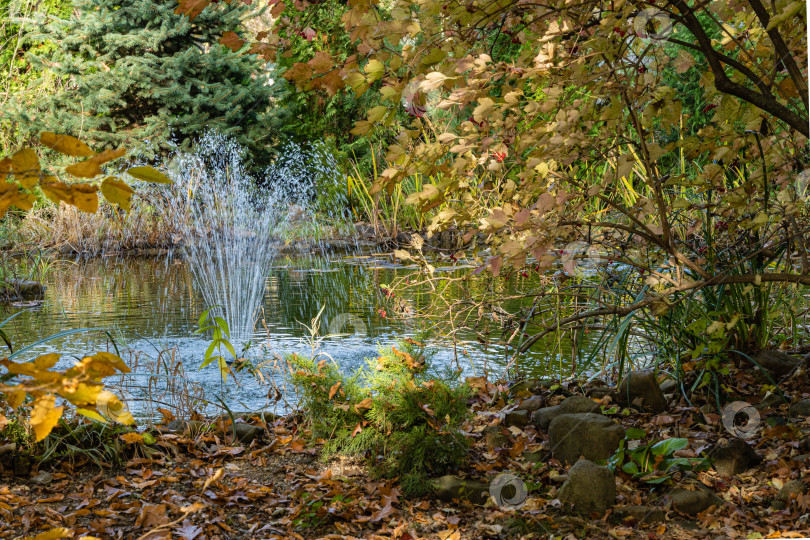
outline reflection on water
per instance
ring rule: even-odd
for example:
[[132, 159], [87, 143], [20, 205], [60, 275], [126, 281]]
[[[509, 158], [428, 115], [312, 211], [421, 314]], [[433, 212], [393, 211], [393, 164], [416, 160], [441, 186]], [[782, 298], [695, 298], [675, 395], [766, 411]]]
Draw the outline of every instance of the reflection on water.
[[[219, 375], [213, 365], [201, 371], [197, 370], [211, 337], [193, 334], [200, 313], [208, 307], [197, 290], [187, 262], [179, 257], [116, 257], [60, 262], [47, 279], [47, 288], [44, 305], [21, 314], [7, 323], [4, 329], [17, 350], [35, 344], [15, 360], [31, 359], [36, 354], [54, 351], [63, 353], [60, 369], [69, 364], [71, 359], [97, 350], [132, 349], [154, 358], [160, 350], [175, 349], [175, 357], [181, 359], [189, 378], [202, 384], [210, 400], [220, 390]], [[266, 271], [261, 321], [257, 324], [250, 346], [254, 355], [263, 350], [269, 355], [293, 352], [307, 354], [311, 350], [305, 339], [309, 334], [303, 324], [309, 324], [322, 308], [321, 335], [335, 329], [347, 334], [363, 329], [366, 335], [354, 334], [324, 339], [321, 348], [343, 368], [349, 370], [363, 365], [364, 359], [376, 357], [379, 346], [392, 344], [396, 338], [412, 336], [420, 329], [417, 320], [394, 320], [380, 308], [385, 303], [380, 286], [415, 269], [394, 264], [387, 255], [303, 258], [277, 257]], [[455, 348], [437, 345], [436, 365], [458, 366], [467, 374], [495, 371], [504, 363], [504, 351], [490, 345], [486, 350], [470, 335]], [[243, 376], [239, 386], [228, 384], [225, 399], [236, 409], [264, 407], [266, 403], [267, 388], [261, 388], [248, 376]], [[540, 351], [533, 351], [522, 360], [523, 367], [537, 375], [560, 370], [559, 358], [549, 358]], [[430, 290], [409, 295], [407, 301], [417, 309], [429, 303]], [[75, 329], [88, 329], [92, 331], [64, 335], [40, 344], [42, 338]], [[4, 318], [20, 309], [4, 306]], [[234, 343], [237, 349], [246, 344]]]

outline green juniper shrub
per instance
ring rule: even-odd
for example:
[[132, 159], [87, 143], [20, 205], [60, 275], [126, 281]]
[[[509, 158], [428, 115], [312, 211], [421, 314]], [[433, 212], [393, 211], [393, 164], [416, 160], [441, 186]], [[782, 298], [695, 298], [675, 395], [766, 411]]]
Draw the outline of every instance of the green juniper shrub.
[[380, 357], [367, 361], [367, 366], [345, 376], [331, 361], [291, 354], [287, 359], [292, 374], [291, 379], [301, 398], [301, 403], [312, 426], [313, 436], [326, 438], [322, 457], [338, 454], [365, 456], [377, 477], [399, 478], [404, 495], [421, 497], [432, 490], [429, 478], [444, 474], [457, 468], [467, 456], [468, 441], [458, 428], [468, 415], [469, 388], [448, 377], [442, 377], [431, 369], [423, 344], [410, 340], [382, 350]]

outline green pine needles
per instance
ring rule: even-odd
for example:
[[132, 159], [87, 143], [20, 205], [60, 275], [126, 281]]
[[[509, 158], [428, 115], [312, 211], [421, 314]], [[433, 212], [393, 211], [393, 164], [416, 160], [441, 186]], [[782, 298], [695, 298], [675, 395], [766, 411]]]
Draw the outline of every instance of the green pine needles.
[[66, 20], [57, 19], [40, 26], [26, 38], [29, 43], [51, 41], [57, 46], [42, 56], [32, 56], [31, 61], [42, 73], [53, 72], [63, 80], [62, 90], [35, 103], [18, 103], [16, 114], [20, 128], [32, 132], [51, 131], [73, 135], [95, 145], [135, 147], [145, 140], [152, 153], [161, 152], [172, 137], [183, 145], [195, 135], [210, 129], [231, 137], [253, 153], [272, 136], [268, 111], [272, 95], [269, 65], [256, 55], [232, 51], [217, 41], [227, 31], [245, 34], [241, 23], [253, 14], [252, 8], [241, 2], [211, 4], [191, 22], [187, 16], [175, 14], [177, 3], [154, 0], [75, 0], [73, 16]]
[[336, 454], [365, 456], [377, 476], [389, 478], [398, 477], [404, 494], [410, 496], [422, 496], [433, 490], [428, 479], [447, 473], [458, 467], [467, 456], [468, 441], [458, 428], [469, 414], [467, 403], [470, 388], [431, 373], [424, 345], [411, 340], [381, 351], [380, 358], [367, 361], [367, 366], [348, 376], [341, 374], [336, 365], [327, 360], [319, 361], [293, 354], [287, 358], [292, 380], [302, 399], [302, 407], [311, 423], [314, 437], [325, 437], [324, 457]]

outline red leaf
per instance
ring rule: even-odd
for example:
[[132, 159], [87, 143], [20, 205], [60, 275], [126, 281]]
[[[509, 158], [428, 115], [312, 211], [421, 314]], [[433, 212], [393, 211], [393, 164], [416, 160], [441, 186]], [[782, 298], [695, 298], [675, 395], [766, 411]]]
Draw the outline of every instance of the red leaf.
[[186, 14], [190, 19], [194, 19], [198, 15], [210, 4], [210, 0], [180, 0], [180, 5], [175, 10], [175, 14], [181, 15]]
[[219, 41], [219, 43], [225, 46], [234, 52], [238, 52], [244, 45], [245, 41], [238, 36], [239, 35], [232, 31], [225, 31]]

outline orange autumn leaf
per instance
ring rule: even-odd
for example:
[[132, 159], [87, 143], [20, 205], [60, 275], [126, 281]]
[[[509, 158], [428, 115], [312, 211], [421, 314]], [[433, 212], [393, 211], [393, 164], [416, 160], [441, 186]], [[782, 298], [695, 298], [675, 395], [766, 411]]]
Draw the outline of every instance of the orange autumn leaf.
[[143, 443], [144, 439], [142, 435], [138, 433], [130, 432], [132, 433], [127, 433], [120, 435], [121, 439], [128, 444]]

